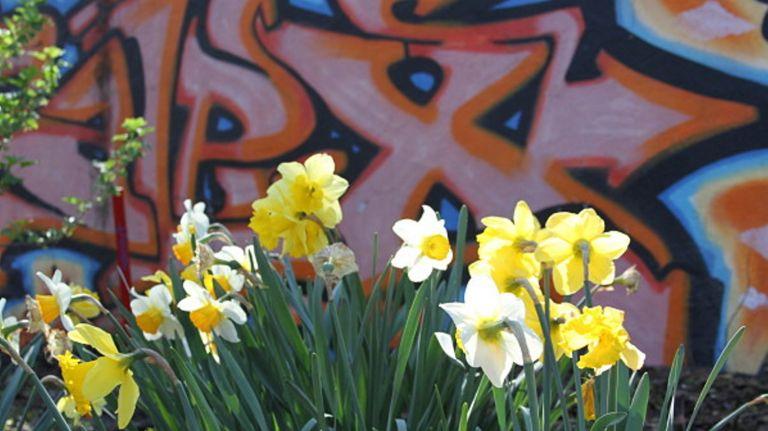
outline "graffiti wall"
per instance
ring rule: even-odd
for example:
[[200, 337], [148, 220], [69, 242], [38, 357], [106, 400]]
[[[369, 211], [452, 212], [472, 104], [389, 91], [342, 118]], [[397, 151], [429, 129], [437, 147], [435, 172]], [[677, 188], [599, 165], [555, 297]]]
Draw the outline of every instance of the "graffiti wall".
[[[618, 291], [603, 295], [603, 302], [626, 307], [633, 336], [653, 364], [669, 361], [679, 343], [688, 343], [692, 361], [710, 364], [729, 334], [743, 323], [749, 328], [730, 367], [747, 372], [757, 372], [768, 350], [768, 128], [763, 108], [768, 100], [768, 6], [757, 0], [408, 0], [50, 0], [46, 11], [54, 21], [44, 38], [65, 48], [68, 65], [61, 89], [44, 111], [40, 129], [14, 139], [13, 150], [41, 161], [24, 172], [25, 184], [0, 198], [0, 224], [24, 217], [40, 228], [53, 225], [70, 209], [59, 200], [66, 195], [87, 197], [94, 174], [90, 162], [104, 158], [122, 117], [142, 115], [156, 128], [149, 153], [132, 168], [126, 188], [129, 247], [135, 279], [168, 263], [173, 231], [186, 197], [205, 201], [210, 213], [245, 241], [251, 201], [264, 194], [278, 163], [323, 151], [331, 153], [352, 185], [342, 202], [346, 213], [340, 231], [358, 253], [363, 272], [371, 271], [371, 238], [378, 231], [384, 258], [398, 246], [390, 224], [398, 218], [417, 215], [422, 202], [436, 207], [454, 230], [461, 202], [469, 206], [473, 234], [484, 215], [510, 215], [517, 199], [526, 199], [542, 219], [554, 211], [593, 205], [613, 227], [629, 233], [634, 241], [619, 270], [635, 263], [645, 277], [642, 289], [632, 297]], [[16, 301], [37, 288], [34, 271], [61, 267], [68, 279], [92, 288], [116, 284], [114, 230], [109, 207], [93, 213], [73, 239], [42, 251], [14, 245], [2, 249], [0, 281], [2, 295]], [[2, 0], [6, 13], [17, 2]]]

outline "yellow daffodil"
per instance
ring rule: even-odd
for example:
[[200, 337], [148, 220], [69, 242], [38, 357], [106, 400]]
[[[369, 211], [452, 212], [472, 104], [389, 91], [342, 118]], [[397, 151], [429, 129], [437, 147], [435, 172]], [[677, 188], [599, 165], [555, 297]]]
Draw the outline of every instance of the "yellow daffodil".
[[409, 219], [403, 219], [396, 222], [393, 226], [393, 231], [403, 240], [403, 244], [397, 252], [391, 262], [392, 266], [396, 268], [407, 268], [408, 277], [413, 282], [420, 282], [428, 278], [434, 269], [445, 270], [453, 257], [452, 251], [443, 220], [439, 220], [434, 210], [426, 205], [422, 205], [423, 212], [421, 218], [417, 221]]
[[94, 400], [93, 404], [87, 399], [83, 393], [83, 387], [87, 374], [95, 365], [97, 361], [84, 362], [73, 356], [71, 351], [66, 351], [64, 354], [56, 356], [61, 370], [62, 379], [69, 395], [63, 398], [59, 402], [60, 410], [72, 419], [78, 419], [81, 417], [90, 417], [92, 412], [92, 407], [100, 407], [104, 405], [104, 399]]
[[239, 342], [239, 338], [234, 324], [241, 325], [246, 322], [247, 317], [244, 311], [236, 300], [228, 300], [222, 301], [215, 298], [205, 289], [196, 283], [186, 280], [183, 285], [188, 296], [181, 300], [178, 304], [178, 308], [190, 313], [190, 319], [195, 327], [203, 333], [213, 333], [230, 342]]
[[[87, 319], [92, 319], [98, 316], [100, 313], [98, 306], [89, 301], [78, 301], [71, 303], [69, 309], [76, 313], [74, 317], [81, 316]], [[90, 296], [99, 301], [99, 297], [97, 293], [91, 290], [78, 285], [71, 285], [72, 295], [78, 295], [82, 294]], [[76, 320], [73, 316], [73, 320]]]
[[140, 394], [138, 385], [133, 377], [133, 373], [129, 368], [132, 361], [131, 356], [119, 352], [111, 336], [99, 328], [86, 324], [77, 324], [75, 329], [69, 332], [69, 337], [72, 341], [92, 347], [103, 355], [94, 361], [92, 367], [87, 373], [82, 385], [82, 392], [85, 398], [91, 402], [105, 397], [119, 385], [117, 417], [118, 417], [118, 427], [122, 429], [126, 428], [132, 418]]
[[586, 307], [582, 310], [582, 314], [567, 321], [559, 328], [566, 354], [571, 357], [572, 352], [587, 347], [587, 353], [581, 356], [577, 364], [581, 368], [591, 368], [595, 370], [595, 374], [601, 374], [621, 359], [630, 369], [637, 370], [641, 368], [646, 355], [630, 342], [630, 336], [623, 326], [624, 312], [611, 307], [595, 306], [597, 307]]
[[44, 282], [51, 295], [37, 294], [35, 298], [45, 324], [51, 324], [56, 318], [60, 318], [63, 327], [68, 331], [74, 329], [74, 324], [71, 318], [66, 314], [70, 306], [73, 293], [69, 285], [65, 283], [61, 282], [62, 276], [61, 271], [57, 269], [51, 279], [40, 271], [35, 274]]
[[521, 347], [517, 339], [506, 326], [512, 322], [519, 324], [523, 331], [526, 344], [532, 359], [539, 358], [543, 350], [543, 344], [533, 330], [525, 325], [525, 306], [519, 298], [512, 294], [499, 292], [491, 279], [487, 277], [471, 277], [467, 286], [463, 303], [444, 303], [439, 306], [450, 315], [460, 335], [462, 349], [465, 353], [467, 363], [473, 367], [480, 367], [495, 387], [501, 387], [514, 364], [523, 365], [524, 361]]
[[294, 210], [306, 214], [314, 214], [327, 227], [333, 227], [341, 221], [342, 215], [339, 200], [348, 188], [348, 182], [343, 178], [334, 174], [335, 166], [333, 158], [327, 154], [315, 154], [307, 159], [303, 164], [296, 162], [281, 163], [278, 167], [278, 172], [283, 176], [281, 181], [270, 186], [284, 196], [291, 202]]
[[525, 277], [537, 277], [540, 272], [540, 264], [533, 253], [536, 249], [537, 241], [541, 240], [540, 224], [525, 201], [518, 201], [512, 219], [492, 216], [483, 218], [482, 222], [486, 227], [484, 231], [477, 236], [478, 248], [478, 255], [481, 260], [499, 259], [500, 254], [506, 262], [504, 266], [514, 267], [510, 270], [519, 273]]
[[326, 154], [317, 154], [312, 156], [303, 164], [296, 162], [282, 163], [277, 167], [282, 178], [271, 185], [267, 191], [267, 196], [253, 203], [253, 213], [249, 225], [254, 232], [258, 234], [261, 242], [268, 249], [275, 249], [281, 239], [283, 253], [298, 257], [314, 254], [328, 244], [324, 229], [333, 228], [341, 221], [342, 215], [339, 199], [348, 188], [348, 182], [340, 176], [334, 174], [335, 166], [333, 158]]
[[615, 231], [605, 232], [604, 222], [593, 209], [587, 208], [577, 214], [562, 212], [553, 214], [546, 223], [546, 228], [550, 235], [539, 243], [536, 254], [541, 261], [552, 264], [554, 285], [557, 291], [563, 295], [570, 295], [580, 290], [584, 284], [583, 255], [587, 252], [589, 281], [596, 284], [609, 284], [613, 281], [615, 270], [613, 261], [618, 258], [626, 251], [630, 241], [628, 235]]
[[209, 219], [205, 213], [205, 202], [198, 202], [193, 205], [191, 200], [188, 199], [184, 201], [185, 212], [182, 216], [174, 237], [176, 244], [171, 248], [176, 258], [185, 265], [189, 264], [194, 256], [194, 252], [192, 244], [192, 235], [198, 240], [207, 234], [210, 223]]
[[131, 310], [136, 319], [136, 323], [142, 331], [146, 340], [157, 340], [163, 337], [174, 340], [177, 336], [181, 337], [183, 333], [183, 328], [172, 312], [170, 306], [172, 302], [172, 297], [167, 287], [162, 284], [157, 284], [146, 291], [144, 295], [139, 294], [132, 290], [134, 298], [130, 303]]
[[569, 352], [566, 341], [563, 336], [562, 329], [563, 325], [570, 320], [580, 315], [579, 308], [573, 304], [567, 302], [557, 303], [550, 300], [550, 337], [553, 347], [555, 358], [558, 359], [563, 356], [566, 352]]
[[[0, 332], [4, 329], [12, 326], [18, 324], [17, 318], [13, 316], [3, 317], [4, 310], [6, 303], [6, 298], [0, 298]], [[20, 331], [15, 331], [7, 335], [6, 339], [10, 342], [11, 346], [17, 351], [19, 351], [19, 347]], [[0, 336], [3, 336], [1, 332]]]

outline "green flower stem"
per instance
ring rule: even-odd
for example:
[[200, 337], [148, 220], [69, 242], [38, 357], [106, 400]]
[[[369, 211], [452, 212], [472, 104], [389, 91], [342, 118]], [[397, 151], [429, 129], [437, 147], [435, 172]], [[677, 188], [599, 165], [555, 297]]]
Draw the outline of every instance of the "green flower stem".
[[573, 351], [572, 362], [574, 389], [577, 399], [578, 431], [585, 431], [586, 428], [585, 423], [584, 402], [581, 392], [581, 375], [580, 370], [577, 364], [579, 359], [579, 353]]
[[567, 400], [554, 353], [554, 347], [551, 339], [550, 322], [550, 294], [549, 290], [550, 286], [549, 279], [551, 275], [551, 268], [544, 269], [543, 288], [545, 300], [545, 304], [543, 309], [533, 288], [530, 284], [527, 279], [519, 279], [516, 281], [524, 287], [533, 301], [545, 339], [545, 365], [548, 369], [544, 369], [545, 383], [544, 393], [545, 397], [544, 401], [546, 410], [544, 420], [545, 425], [544, 429], [548, 429], [549, 421], [548, 406], [549, 398], [548, 394], [551, 385], [547, 377], [551, 377], [555, 383], [563, 415], [563, 423], [565, 431], [570, 431], [570, 426], [568, 416]]
[[592, 293], [589, 287], [589, 266], [590, 256], [589, 245], [583, 241], [580, 245], [583, 268], [583, 273], [584, 277], [583, 284], [585, 299], [586, 306], [592, 307]]
[[15, 349], [4, 337], [0, 337], [0, 346], [14, 361], [18, 365], [22, 368], [27, 375], [31, 378], [35, 385], [36, 390], [40, 395], [44, 402], [51, 412], [58, 429], [66, 431], [71, 431], [71, 430], [66, 421], [58, 410], [56, 404], [50, 396], [42, 382], [33, 369], [25, 362], [23, 358]]
[[71, 302], [75, 302], [84, 301], [89, 302], [93, 304], [99, 309], [101, 313], [105, 315], [126, 340], [132, 340], [132, 338], [125, 330], [123, 326], [111, 312], [97, 299], [87, 294], [78, 294], [72, 296]]
[[521, 348], [524, 364], [524, 369], [530, 409], [532, 413], [531, 418], [533, 422], [533, 429], [537, 430], [541, 429], [539, 418], [539, 404], [534, 366], [524, 335], [523, 330], [520, 323], [516, 321], [508, 321], [507, 323]]
[[10, 325], [2, 328], [0, 332], [0, 337], [6, 338], [10, 336], [14, 332], [20, 329], [26, 329], [29, 325], [29, 320], [22, 320]]

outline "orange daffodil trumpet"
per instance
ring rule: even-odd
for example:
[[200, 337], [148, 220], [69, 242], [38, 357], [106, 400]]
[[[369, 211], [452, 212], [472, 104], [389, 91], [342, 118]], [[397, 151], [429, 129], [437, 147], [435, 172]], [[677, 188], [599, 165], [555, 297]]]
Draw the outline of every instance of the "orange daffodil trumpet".
[[421, 282], [427, 279], [434, 269], [445, 270], [451, 261], [453, 256], [446, 229], [444, 225], [444, 220], [439, 220], [436, 213], [431, 207], [424, 205], [421, 218], [417, 221], [409, 219], [403, 219], [396, 222], [393, 226], [393, 231], [403, 240], [403, 244], [397, 252], [391, 262], [392, 266], [396, 268], [406, 268], [409, 279], [413, 282]]
[[86, 377], [96, 364], [96, 361], [84, 362], [73, 356], [71, 351], [66, 351], [65, 353], [56, 357], [58, 361], [63, 381], [69, 395], [60, 398], [57, 404], [58, 410], [71, 419], [77, 424], [82, 417], [91, 417], [94, 410], [100, 416], [103, 407], [106, 403], [103, 398], [97, 399], [92, 401], [86, 398], [83, 392]]
[[316, 253], [329, 243], [325, 229], [334, 229], [343, 218], [339, 200], [349, 187], [348, 182], [343, 178], [334, 174], [335, 166], [333, 158], [327, 154], [314, 154], [303, 163], [295, 162], [281, 163], [277, 169], [282, 177], [267, 189], [267, 196], [258, 200], [253, 203], [253, 212], [249, 226], [258, 235], [262, 245], [268, 249], [276, 249], [282, 243], [282, 253], [295, 257], [303, 257]]
[[174, 254], [177, 259], [185, 265], [189, 264], [194, 256], [193, 238], [200, 239], [206, 235], [210, 226], [210, 221], [205, 212], [206, 203], [198, 202], [194, 204], [188, 199], [184, 201], [185, 212], [182, 216], [176, 232], [173, 236], [176, 243], [172, 248]]
[[569, 295], [577, 292], [583, 287], [584, 279], [583, 258], [588, 262], [588, 280], [598, 285], [605, 285], [613, 283], [615, 271], [614, 262], [627, 250], [630, 240], [628, 236], [620, 232], [614, 231], [605, 232], [604, 221], [590, 207], [576, 214], [565, 212], [554, 213], [547, 221], [546, 228], [550, 235], [540, 243], [537, 249], [537, 256], [541, 261], [553, 264], [553, 277], [555, 289], [562, 295]]
[[92, 403], [105, 397], [119, 386], [118, 405], [117, 412], [118, 426], [121, 430], [127, 427], [135, 411], [140, 392], [130, 367], [134, 359], [133, 355], [125, 354], [119, 352], [111, 336], [106, 332], [89, 324], [79, 324], [69, 333], [69, 337], [72, 341], [92, 347], [102, 355], [94, 361], [86, 363], [90, 369], [86, 371], [81, 387], [84, 399]]
[[172, 314], [171, 306], [173, 299], [169, 289], [165, 284], [158, 284], [146, 290], [144, 295], [137, 293], [134, 289], [132, 292], [134, 298], [130, 303], [131, 310], [135, 317], [137, 325], [142, 331], [145, 339], [152, 341], [165, 337], [167, 339], [173, 340], [177, 337], [183, 337], [183, 329], [177, 318]]
[[235, 325], [243, 325], [247, 319], [246, 313], [235, 299], [225, 300], [214, 298], [208, 290], [190, 280], [185, 280], [183, 286], [188, 296], [181, 300], [178, 304], [178, 309], [189, 312], [190, 321], [199, 331], [206, 348], [218, 362], [218, 357], [213, 338], [213, 333], [229, 342], [236, 343], [240, 341]]
[[35, 274], [43, 281], [51, 295], [37, 294], [35, 298], [45, 324], [50, 324], [57, 318], [59, 318], [64, 328], [68, 331], [74, 329], [74, 324], [70, 316], [67, 315], [71, 302], [73, 294], [72, 289], [69, 285], [61, 281], [62, 277], [61, 271], [57, 269], [54, 273], [51, 279], [40, 271]]
[[520, 325], [530, 358], [538, 358], [543, 350], [543, 344], [534, 331], [525, 324], [525, 306], [518, 296], [508, 293], [499, 293], [492, 279], [480, 276], [471, 278], [466, 289], [463, 303], [458, 302], [441, 304], [440, 307], [449, 314], [456, 327], [467, 362], [472, 367], [480, 367], [494, 386], [501, 387], [514, 364], [524, 365], [523, 350], [518, 340], [509, 329], [509, 325], [514, 324]]

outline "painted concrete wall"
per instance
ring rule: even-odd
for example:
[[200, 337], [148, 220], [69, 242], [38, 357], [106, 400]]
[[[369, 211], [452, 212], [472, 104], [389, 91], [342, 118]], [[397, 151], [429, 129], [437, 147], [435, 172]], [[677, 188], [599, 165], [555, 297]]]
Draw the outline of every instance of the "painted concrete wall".
[[[371, 269], [371, 237], [378, 230], [385, 256], [398, 245], [389, 227], [396, 218], [417, 215], [421, 203], [431, 203], [454, 227], [459, 203], [468, 204], [476, 233], [481, 216], [510, 214], [517, 199], [526, 199], [542, 218], [557, 210], [593, 206], [615, 227], [633, 236], [632, 248], [619, 267], [637, 264], [647, 281], [639, 293], [628, 297], [622, 292], [605, 295], [602, 301], [627, 308], [630, 330], [652, 364], [669, 360], [679, 342], [688, 342], [695, 362], [710, 363], [729, 333], [744, 323], [750, 327], [730, 367], [755, 372], [768, 350], [768, 126], [763, 110], [768, 100], [768, 32], [765, 3], [753, 0], [422, 0], [139, 0], [105, 1], [50, 0], [48, 10], [55, 23], [45, 38], [66, 48], [69, 67], [60, 91], [45, 111], [40, 130], [16, 138], [13, 149], [41, 161], [25, 172], [25, 186], [0, 198], [0, 223], [30, 217], [38, 227], [52, 225], [68, 210], [59, 198], [65, 195], [87, 196], [93, 176], [90, 161], [104, 157], [109, 137], [124, 116], [144, 115], [156, 128], [148, 155], [135, 166], [127, 183], [128, 231], [135, 279], [168, 263], [171, 235], [186, 197], [207, 201], [210, 213], [245, 240], [251, 201], [263, 194], [278, 163], [322, 151], [333, 154], [352, 187], [343, 200], [345, 218], [340, 230], [359, 255], [364, 272]], [[13, 246], [1, 250], [1, 294], [16, 300], [37, 289], [34, 271], [62, 267], [68, 279], [93, 287], [116, 283], [112, 218], [108, 208], [94, 214], [72, 240], [44, 251]], [[16, 1], [2, 0], [6, 12]]]

